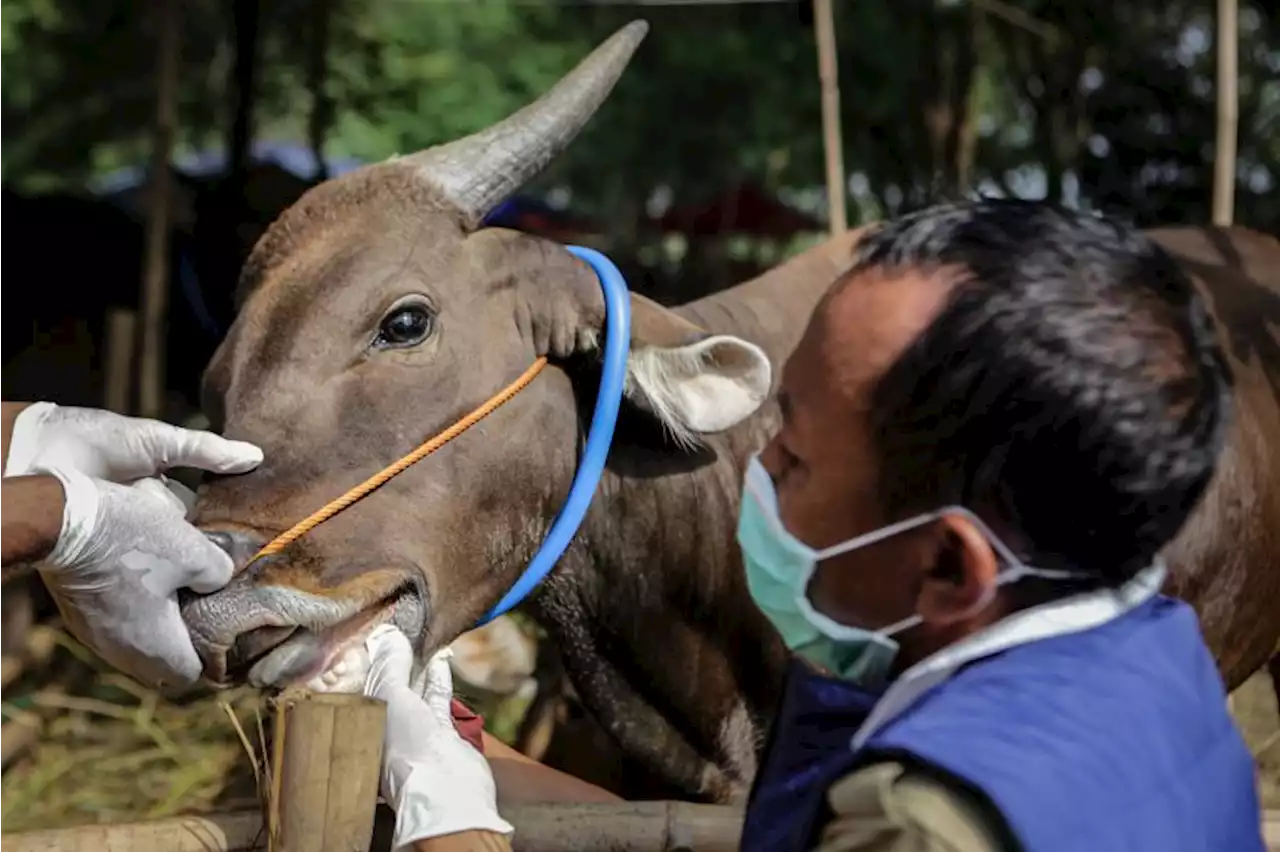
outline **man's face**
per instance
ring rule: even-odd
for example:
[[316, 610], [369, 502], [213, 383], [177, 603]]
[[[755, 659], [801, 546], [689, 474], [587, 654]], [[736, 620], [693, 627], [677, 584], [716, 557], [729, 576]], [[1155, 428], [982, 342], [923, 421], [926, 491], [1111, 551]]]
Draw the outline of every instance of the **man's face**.
[[[761, 460], [775, 483], [782, 522], [793, 535], [816, 550], [829, 547], [902, 519], [885, 517], [877, 491], [877, 460], [870, 432], [870, 399], [877, 381], [939, 311], [955, 277], [947, 274], [872, 270], [848, 280], [817, 308], [801, 341], [784, 368], [779, 394], [783, 420], [780, 430], [762, 453]], [[916, 613], [924, 577], [935, 565], [940, 532], [931, 525], [820, 562], [810, 586], [810, 599], [818, 610], [840, 622], [875, 629]]]

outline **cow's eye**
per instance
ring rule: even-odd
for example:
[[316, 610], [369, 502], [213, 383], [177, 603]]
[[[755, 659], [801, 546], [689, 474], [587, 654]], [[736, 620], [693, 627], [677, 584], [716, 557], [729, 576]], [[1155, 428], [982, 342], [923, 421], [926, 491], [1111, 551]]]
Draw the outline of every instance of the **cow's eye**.
[[421, 343], [431, 334], [434, 328], [435, 318], [433, 313], [426, 305], [412, 304], [397, 307], [387, 314], [381, 322], [373, 345], [378, 348], [399, 348], [413, 346]]

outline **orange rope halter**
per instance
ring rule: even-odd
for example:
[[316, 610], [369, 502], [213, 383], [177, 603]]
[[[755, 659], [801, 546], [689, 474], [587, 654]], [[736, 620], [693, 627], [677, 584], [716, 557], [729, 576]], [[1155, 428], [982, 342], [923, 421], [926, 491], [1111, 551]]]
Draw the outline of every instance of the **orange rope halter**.
[[269, 542], [254, 555], [249, 564], [262, 557], [278, 553], [312, 529], [346, 509], [419, 461], [432, 454], [482, 420], [511, 399], [531, 382], [547, 364], [547, 358], [541, 355], [515, 380], [473, 411], [392, 464], [347, 491]]

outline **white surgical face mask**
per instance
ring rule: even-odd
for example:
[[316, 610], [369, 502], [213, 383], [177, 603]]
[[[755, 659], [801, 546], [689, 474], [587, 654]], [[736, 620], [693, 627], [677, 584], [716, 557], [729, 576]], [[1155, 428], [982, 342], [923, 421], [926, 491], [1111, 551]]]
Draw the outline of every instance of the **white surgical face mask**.
[[883, 683], [899, 650], [899, 643], [891, 637], [922, 622], [918, 614], [873, 631], [840, 623], [817, 611], [808, 598], [808, 586], [819, 562], [861, 548], [931, 522], [947, 514], [962, 514], [981, 530], [1006, 567], [971, 610], [977, 613], [994, 599], [998, 587], [1032, 576], [1053, 579], [1083, 578], [1081, 573], [1034, 568], [1021, 562], [974, 513], [960, 506], [946, 507], [877, 529], [822, 550], [809, 547], [786, 530], [780, 519], [773, 481], [756, 456], [750, 460], [745, 474], [737, 537], [742, 551], [749, 589], [754, 601], [780, 633], [789, 650], [839, 676], [866, 686]]

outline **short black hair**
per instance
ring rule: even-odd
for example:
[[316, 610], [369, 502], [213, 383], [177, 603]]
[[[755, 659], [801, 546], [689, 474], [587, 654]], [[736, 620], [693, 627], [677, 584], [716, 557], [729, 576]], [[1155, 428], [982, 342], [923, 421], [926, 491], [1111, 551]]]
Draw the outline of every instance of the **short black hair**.
[[1205, 491], [1215, 469], [1231, 411], [1232, 376], [1206, 308], [1191, 280], [1172, 257], [1141, 232], [1114, 221], [1040, 202], [989, 198], [927, 208], [888, 223], [861, 240], [851, 277], [868, 269], [955, 269], [960, 277], [939, 313], [878, 380], [872, 396], [872, 432], [880, 462], [879, 484], [889, 512], [902, 515], [960, 503], [1011, 535], [1007, 544], [1032, 566], [1085, 572], [1105, 586], [1119, 585], [1144, 568], [1179, 531]]

